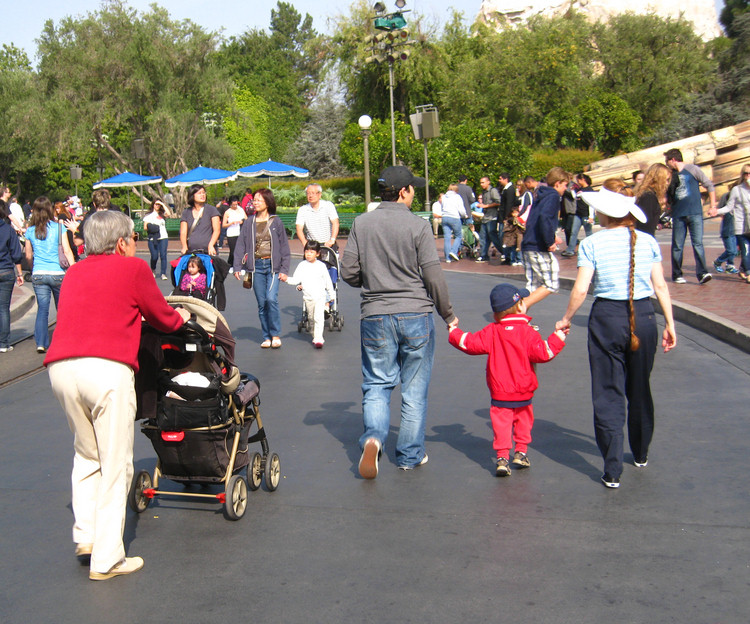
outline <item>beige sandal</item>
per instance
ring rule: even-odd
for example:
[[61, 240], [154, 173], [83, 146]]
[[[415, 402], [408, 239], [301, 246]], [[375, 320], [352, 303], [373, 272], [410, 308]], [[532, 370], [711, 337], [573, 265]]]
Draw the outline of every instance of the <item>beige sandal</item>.
[[272, 341], [270, 340], [265, 340], [260, 344], [261, 348], [270, 348], [272, 345]]
[[273, 337], [272, 341], [271, 342], [271, 347], [275, 349], [281, 347], [282, 345], [281, 341], [279, 337]]

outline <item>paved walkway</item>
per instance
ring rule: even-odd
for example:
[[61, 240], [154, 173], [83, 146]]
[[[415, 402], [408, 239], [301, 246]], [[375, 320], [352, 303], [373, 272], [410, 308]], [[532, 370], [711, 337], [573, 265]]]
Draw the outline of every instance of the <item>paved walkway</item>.
[[[673, 284], [669, 278], [671, 274], [670, 247], [671, 230], [664, 230], [656, 233], [662, 252], [665, 273], [673, 303], [676, 321], [688, 324], [746, 351], [750, 352], [750, 286], [735, 275], [719, 274], [711, 268], [714, 277], [712, 281], [702, 286], [697, 283], [692, 249], [686, 241], [683, 271], [688, 283], [683, 285]], [[490, 274], [513, 279], [523, 279], [523, 267], [512, 267], [501, 265], [495, 257], [488, 264], [479, 264], [467, 259], [444, 266], [444, 270], [482, 274]], [[705, 222], [704, 243], [708, 265], [724, 250], [719, 235], [720, 219], [710, 219]], [[30, 284], [14, 290], [11, 305], [11, 318], [14, 323], [34, 307], [33, 289]], [[576, 276], [576, 258], [564, 258], [558, 255], [563, 288], [569, 289]], [[290, 243], [293, 254], [301, 256], [302, 250], [299, 240], [295, 239]], [[140, 241], [138, 245], [139, 254], [148, 256], [146, 241]], [[179, 251], [179, 242], [172, 240], [169, 248], [171, 256]], [[439, 255], [443, 257], [443, 242], [441, 238], [435, 242]], [[346, 239], [338, 241], [341, 248], [345, 247]], [[225, 248], [220, 255], [225, 256], [227, 252]], [[739, 267], [739, 257], [734, 264]]]

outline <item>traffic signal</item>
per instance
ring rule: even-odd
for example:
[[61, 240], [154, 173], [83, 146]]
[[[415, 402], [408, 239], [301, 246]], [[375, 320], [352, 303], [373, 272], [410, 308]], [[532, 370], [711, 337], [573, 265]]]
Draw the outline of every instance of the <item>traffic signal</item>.
[[374, 25], [375, 29], [389, 32], [405, 28], [407, 23], [401, 12], [398, 12], [374, 18]]

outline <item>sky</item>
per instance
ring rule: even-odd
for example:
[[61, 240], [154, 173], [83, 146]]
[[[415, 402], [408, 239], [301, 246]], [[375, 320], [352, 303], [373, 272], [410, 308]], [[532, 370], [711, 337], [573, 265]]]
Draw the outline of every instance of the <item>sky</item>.
[[[271, 10], [277, 6], [277, 0], [162, 0], [156, 3], [169, 11], [173, 19], [190, 19], [211, 31], [223, 31], [224, 36], [238, 35], [252, 28], [269, 28]], [[11, 43], [26, 51], [33, 64], [36, 51], [35, 40], [41, 32], [47, 19], [51, 19], [57, 24], [64, 16], [79, 16], [97, 10], [101, 4], [100, 0], [32, 0], [28, 2], [7, 0], [2, 11], [4, 43]], [[439, 24], [443, 24], [451, 17], [453, 6], [464, 12], [464, 21], [473, 22], [482, 0], [407, 0], [406, 7]], [[341, 14], [348, 14], [351, 0], [287, 0], [303, 15], [308, 12], [313, 18], [313, 27], [320, 32], [330, 32], [327, 20]], [[153, 0], [127, 0], [130, 6], [140, 11], [147, 11]], [[394, 7], [394, 0], [383, 0], [389, 10]], [[723, 6], [723, 0], [715, 0], [717, 8]]]
[[[224, 36], [238, 35], [252, 28], [268, 29], [272, 9], [276, 8], [278, 0], [128, 0], [127, 4], [140, 11], [147, 11], [153, 2], [167, 9], [173, 19], [190, 19], [210, 31], [223, 31]], [[20, 1], [3, 3], [2, 18], [4, 34], [3, 43], [11, 43], [26, 51], [33, 64], [36, 50], [35, 40], [40, 34], [46, 21], [51, 18], [56, 24], [65, 16], [81, 16], [100, 8], [101, 0], [31, 0], [27, 3]], [[440, 24], [445, 23], [450, 17], [454, 6], [464, 13], [465, 19], [473, 21], [481, 4], [480, 0], [408, 0], [404, 9], [410, 9]], [[329, 19], [341, 14], [348, 14], [352, 0], [287, 0], [303, 17], [307, 12], [312, 16], [314, 28], [320, 32], [330, 32], [327, 23]], [[383, 0], [389, 10], [395, 7], [394, 0]], [[471, 12], [467, 10], [465, 6], [472, 6]]]

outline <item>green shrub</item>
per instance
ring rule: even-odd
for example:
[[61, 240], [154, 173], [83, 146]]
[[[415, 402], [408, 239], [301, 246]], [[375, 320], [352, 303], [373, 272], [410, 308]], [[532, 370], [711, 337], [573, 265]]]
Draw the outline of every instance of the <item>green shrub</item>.
[[555, 150], [549, 150], [532, 151], [531, 158], [532, 162], [530, 175], [534, 176], [537, 179], [543, 179], [551, 168], [558, 166], [574, 174], [585, 170], [589, 164], [603, 158], [603, 154], [598, 151], [569, 149]]

